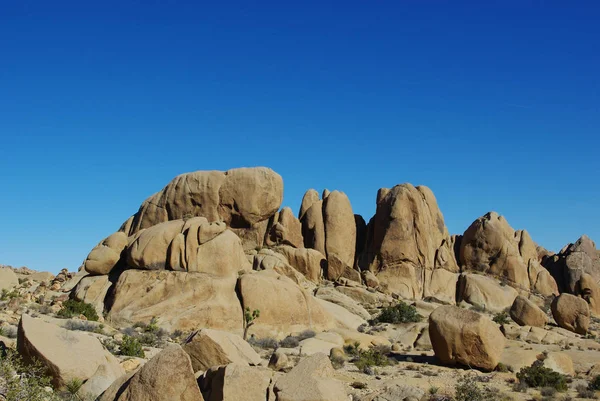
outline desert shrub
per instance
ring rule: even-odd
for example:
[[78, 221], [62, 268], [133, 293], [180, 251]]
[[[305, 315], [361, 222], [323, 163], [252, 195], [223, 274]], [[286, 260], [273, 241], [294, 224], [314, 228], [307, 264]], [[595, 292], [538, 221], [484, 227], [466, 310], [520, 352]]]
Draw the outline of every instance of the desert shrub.
[[597, 391], [595, 390], [600, 390], [600, 375], [596, 375], [590, 382], [588, 387], [592, 390]]
[[305, 330], [295, 336], [300, 341], [310, 338], [312, 338], [316, 336], [316, 333], [312, 330]]
[[287, 336], [287, 337], [280, 341], [279, 346], [285, 348], [294, 348], [298, 346], [299, 342], [298, 337], [294, 336]]
[[590, 399], [596, 399], [597, 397], [594, 390], [589, 387], [591, 386], [579, 385], [576, 388], [578, 396], [577, 398]]
[[433, 386], [431, 386], [428, 391], [429, 394], [432, 395], [437, 394], [439, 390], [439, 387]]
[[525, 382], [528, 386], [537, 388], [544, 387], [552, 387], [561, 392], [567, 391], [567, 382], [565, 376], [548, 368], [544, 367], [541, 361], [536, 361], [529, 367], [524, 367], [516, 374], [519, 381]]
[[540, 394], [545, 397], [551, 397], [555, 395], [557, 391], [556, 388], [552, 387], [545, 387], [540, 390]]
[[363, 382], [361, 382], [355, 381], [350, 384], [350, 386], [356, 389], [365, 389], [367, 388], [367, 384]]
[[122, 343], [120, 347], [120, 355], [144, 358], [145, 354], [140, 341], [136, 338], [125, 335], [123, 339]]
[[69, 330], [83, 331], [92, 332], [97, 332], [100, 327], [98, 325], [88, 321], [78, 320], [70, 320], [66, 322], [64, 327]]
[[483, 391], [479, 388], [475, 381], [469, 376], [462, 376], [457, 382], [455, 386], [455, 401], [484, 401], [484, 395]]
[[68, 393], [72, 394], [70, 395], [76, 395], [79, 390], [83, 384], [82, 380], [78, 378], [74, 378], [67, 382], [65, 386]]
[[507, 324], [511, 321], [510, 320], [508, 313], [505, 311], [498, 313], [492, 319], [495, 323], [503, 325], [503, 324]]
[[247, 341], [248, 341], [248, 343], [256, 347], [263, 349], [276, 349], [279, 347], [279, 343], [276, 339], [268, 337], [264, 338], [256, 338], [255, 336], [251, 336]]
[[499, 362], [496, 367], [495, 370], [499, 372], [504, 372], [502, 373], [508, 372], [510, 371], [509, 367], [501, 362]]
[[401, 323], [418, 322], [422, 320], [422, 316], [418, 313], [415, 307], [400, 301], [399, 303], [393, 306], [386, 307], [382, 310], [381, 314], [371, 321], [371, 324], [384, 323]]
[[63, 303], [62, 308], [56, 315], [63, 318], [70, 318], [75, 317], [81, 315], [85, 316], [87, 320], [94, 321], [98, 321], [98, 316], [96, 311], [93, 305], [86, 303], [82, 301], [78, 301], [73, 299], [69, 299]]
[[10, 292], [8, 289], [2, 289], [0, 296], [0, 300], [5, 301], [11, 300], [19, 297], [20, 296], [17, 290], [16, 289], [12, 289]]
[[58, 396], [50, 390], [50, 378], [45, 375], [45, 369], [40, 363], [26, 364], [24, 363], [18, 353], [9, 349], [5, 356], [0, 357], [0, 381], [2, 384], [2, 389], [3, 399], [7, 401], [59, 401]]
[[378, 349], [374, 348], [371, 348], [367, 350], [358, 350], [358, 352], [352, 361], [359, 370], [365, 373], [369, 373], [373, 367], [378, 366], [387, 366], [391, 363], [388, 357]]

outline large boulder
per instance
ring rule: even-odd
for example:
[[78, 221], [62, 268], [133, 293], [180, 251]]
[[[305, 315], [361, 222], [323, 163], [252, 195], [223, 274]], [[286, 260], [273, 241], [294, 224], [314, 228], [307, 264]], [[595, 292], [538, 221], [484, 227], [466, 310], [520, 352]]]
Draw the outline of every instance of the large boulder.
[[519, 325], [524, 326], [544, 327], [548, 320], [547, 315], [534, 303], [528, 299], [522, 296], [517, 296], [511, 306], [510, 313], [511, 318]]
[[275, 248], [275, 251], [285, 256], [290, 265], [305, 276], [309, 280], [315, 283], [319, 283], [327, 264], [326, 259], [323, 254], [313, 249], [304, 248], [300, 249], [294, 248], [290, 246], [283, 246]]
[[323, 205], [323, 201], [320, 200], [313, 203], [303, 214], [300, 220], [302, 225], [302, 234], [305, 247], [314, 249], [320, 252], [321, 254], [326, 255], [325, 240], [325, 229], [322, 209]]
[[[334, 256], [338, 258], [342, 263], [352, 269], [354, 265], [356, 242], [356, 223], [350, 202], [347, 196], [343, 192], [337, 191], [332, 191], [323, 202], [323, 214], [325, 233], [325, 243], [326, 253], [328, 260]], [[328, 277], [334, 280], [339, 277]]]
[[179, 345], [172, 345], [162, 351], [145, 364], [134, 374], [123, 382], [119, 380], [114, 383], [99, 397], [97, 401], [165, 401], [169, 400], [186, 401], [204, 401], [203, 397], [197, 384], [189, 357]]
[[361, 259], [360, 264], [363, 270], [367, 268], [378, 276], [380, 282], [385, 283], [389, 290], [397, 293], [404, 298], [419, 299], [423, 296], [424, 289], [429, 284], [425, 281], [429, 276], [425, 274], [426, 270], [444, 269], [450, 272], [459, 272], [453, 251], [450, 247], [450, 238], [436, 200], [431, 190], [423, 186], [415, 187], [409, 184], [401, 184], [390, 189], [382, 188], [378, 192], [376, 213], [370, 224], [366, 250]]
[[206, 273], [193, 273], [165, 271], [144, 271], [131, 269], [121, 274], [114, 288], [108, 318], [116, 324], [124, 325], [139, 322], [149, 322], [153, 317], [157, 317], [160, 326], [172, 331], [178, 329], [184, 331], [189, 331], [204, 327], [230, 331], [241, 334], [243, 326], [242, 310], [235, 291], [237, 277], [219, 277]]
[[273, 271], [266, 270], [254, 273], [245, 273], [238, 281], [238, 291], [244, 308], [256, 309], [260, 310], [260, 316], [251, 327], [249, 332], [259, 337], [271, 336], [278, 337], [284, 337], [288, 334], [301, 332], [307, 329], [318, 331], [323, 331], [336, 326], [332, 315], [324, 309], [311, 294], [301, 288], [290, 279]]
[[473, 222], [463, 235], [460, 246], [460, 262], [464, 271], [478, 271], [505, 280], [510, 285], [521, 290], [540, 292], [543, 296], [558, 295], [558, 289], [550, 274], [539, 264], [536, 246], [526, 231], [515, 231], [508, 223], [505, 218], [494, 212], [490, 212]]
[[91, 274], [104, 275], [109, 273], [117, 264], [121, 258], [121, 254], [128, 244], [128, 236], [122, 232], [115, 232], [94, 247], [87, 257], [84, 263], [84, 269]]
[[101, 365], [109, 365], [110, 370], [119, 370], [119, 361], [103, 347], [99, 340], [88, 333], [63, 329], [53, 324], [23, 314], [19, 323], [17, 342], [17, 350], [27, 363], [37, 360], [47, 369], [47, 373], [51, 376], [53, 384], [58, 387], [62, 387], [71, 380], [78, 379], [85, 381], [93, 376]]
[[113, 383], [127, 373], [121, 365], [111, 364], [104, 364], [99, 366], [95, 373], [80, 387], [78, 394], [82, 400], [89, 400], [94, 399], [94, 400], [110, 387]]
[[586, 300], [589, 306], [590, 313], [595, 316], [600, 317], [600, 286], [592, 276], [586, 273], [583, 273], [576, 286], [576, 291], [579, 296]]
[[273, 373], [269, 369], [236, 364], [229, 364], [225, 366], [217, 366], [210, 369], [199, 379], [201, 389], [206, 401], [267, 401], [267, 396]]
[[304, 241], [302, 235], [302, 225], [299, 219], [294, 216], [292, 210], [288, 207], [284, 207], [281, 211], [275, 214], [272, 218], [270, 230], [267, 239], [267, 244], [271, 246], [276, 245], [288, 245], [297, 248], [304, 248]]
[[429, 317], [429, 333], [433, 349], [437, 358], [443, 363], [451, 365], [459, 364], [486, 370], [493, 370], [498, 364], [504, 347], [505, 339], [501, 331], [490, 319], [479, 313], [453, 306], [443, 306], [434, 310]]
[[15, 287], [19, 284], [18, 277], [11, 268], [7, 267], [0, 267], [0, 290], [8, 290]]
[[298, 219], [302, 220], [302, 218], [304, 215], [312, 205], [320, 200], [319, 193], [314, 189], [309, 189], [304, 195], [302, 200], [301, 205], [298, 216]]
[[590, 317], [590, 313], [588, 305], [584, 299], [567, 293], [564, 293], [554, 299], [551, 305], [552, 314], [557, 324], [561, 327], [579, 334], [586, 334], [589, 327]]
[[344, 294], [333, 287], [319, 287], [315, 292], [315, 296], [318, 298], [340, 306], [353, 314], [358, 316], [363, 319], [367, 320], [371, 319], [371, 315], [361, 304], [350, 297]]
[[190, 357], [194, 372], [205, 371], [212, 367], [234, 363], [244, 365], [257, 365], [261, 362], [261, 358], [253, 349], [250, 345], [239, 336], [228, 332], [209, 329], [202, 329], [191, 334], [183, 345], [183, 349]]
[[81, 279], [73, 291], [72, 296], [76, 300], [88, 303], [94, 306], [98, 316], [102, 316], [104, 312], [104, 302], [108, 292], [112, 284], [107, 275], [102, 275], [100, 276], [87, 276]]
[[334, 374], [334, 370], [328, 357], [322, 353], [317, 353], [303, 359], [288, 373], [277, 380], [274, 385], [275, 401], [347, 401], [348, 397], [343, 384], [333, 378]]
[[544, 257], [542, 263], [553, 275], [558, 285], [561, 292], [575, 293], [577, 289], [577, 283], [585, 272], [589, 274], [596, 283], [600, 282], [600, 251], [596, 249], [595, 243], [588, 236], [584, 235], [574, 243], [567, 245], [557, 254]]
[[515, 289], [507, 285], [502, 285], [494, 278], [478, 274], [461, 274], [459, 281], [459, 287], [457, 296], [459, 301], [464, 301], [472, 305], [476, 305], [483, 308], [488, 311], [496, 313], [511, 307], [518, 293]]
[[181, 175], [175, 178], [160, 191], [144, 201], [131, 221], [124, 224], [121, 229], [129, 235], [162, 222], [198, 216], [206, 217], [210, 222], [223, 221], [230, 227], [239, 228], [247, 228], [270, 218], [279, 209], [283, 196], [283, 180], [279, 175], [270, 169], [262, 167], [233, 169], [226, 172], [216, 171], [198, 171]]

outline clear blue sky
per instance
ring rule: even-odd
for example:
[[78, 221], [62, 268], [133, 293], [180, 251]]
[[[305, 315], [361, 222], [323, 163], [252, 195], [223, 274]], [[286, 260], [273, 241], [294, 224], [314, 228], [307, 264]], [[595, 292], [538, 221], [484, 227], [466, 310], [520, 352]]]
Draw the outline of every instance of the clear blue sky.
[[117, 229], [150, 196], [181, 172], [260, 165], [271, 167], [285, 178], [285, 203], [296, 211], [306, 188], [345, 190], [355, 210], [368, 220], [374, 212], [377, 189], [405, 182], [427, 185], [434, 191], [451, 233], [462, 233], [474, 219], [492, 209], [504, 215], [514, 228], [527, 228], [536, 242], [556, 251], [585, 233], [600, 243], [600, 4], [596, 1], [359, 1], [320, 2], [22, 1], [0, 3], [0, 263], [56, 271], [64, 267], [75, 270], [97, 242]]

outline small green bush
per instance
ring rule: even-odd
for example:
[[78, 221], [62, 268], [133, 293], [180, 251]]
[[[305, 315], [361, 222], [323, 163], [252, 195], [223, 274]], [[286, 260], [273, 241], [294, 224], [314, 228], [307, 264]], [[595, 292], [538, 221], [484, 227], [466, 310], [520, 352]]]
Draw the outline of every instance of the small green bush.
[[0, 383], [2, 383], [2, 388], [3, 400], [10, 401], [59, 401], [60, 399], [56, 393], [47, 391], [47, 388], [51, 386], [49, 377], [45, 375], [46, 370], [40, 363], [36, 362], [32, 364], [25, 364], [17, 352], [8, 349], [6, 355], [0, 357]]
[[597, 391], [595, 390], [600, 390], [600, 375], [598, 375], [594, 377], [589, 384], [589, 388], [592, 390]]
[[78, 301], [73, 299], [69, 299], [63, 303], [62, 308], [56, 315], [63, 318], [69, 318], [76, 317], [80, 315], [85, 316], [87, 320], [92, 321], [97, 321], [98, 317], [97, 313], [93, 305], [86, 303], [82, 301]]
[[578, 385], [576, 388], [578, 394], [577, 398], [588, 399], [597, 399], [597, 397], [594, 390], [590, 388], [588, 384], [588, 386], [582, 385]]
[[66, 389], [71, 395], [75, 395], [80, 389], [83, 384], [82, 380], [78, 378], [75, 378], [70, 380], [70, 381], [66, 383]]
[[14, 289], [10, 291], [6, 289], [2, 289], [0, 296], [0, 300], [5, 301], [20, 297], [19, 296], [18, 290]]
[[401, 301], [396, 305], [392, 306], [383, 308], [383, 309], [380, 315], [371, 321], [371, 324], [384, 323], [403, 323], [418, 322], [422, 320], [422, 316], [418, 314], [416, 308]]
[[508, 313], [505, 311], [498, 313], [494, 316], [492, 320], [496, 323], [502, 325], [507, 324], [511, 321], [510, 320]]
[[123, 339], [122, 343], [120, 347], [120, 355], [144, 358], [145, 354], [140, 341], [136, 338], [125, 335]]
[[561, 392], [567, 391], [567, 381], [565, 376], [548, 368], [544, 367], [542, 361], [536, 361], [529, 367], [523, 367], [516, 375], [520, 382], [524, 382], [529, 386], [539, 388], [548, 387], [552, 387]]
[[358, 354], [356, 356], [353, 360], [353, 362], [360, 371], [365, 372], [375, 366], [386, 366], [390, 365], [390, 361], [388, 357], [380, 350], [376, 348], [371, 348], [367, 350], [358, 350]]
[[467, 376], [462, 376], [457, 382], [455, 386], [455, 401], [484, 401], [484, 392], [478, 387], [476, 383], [471, 377]]

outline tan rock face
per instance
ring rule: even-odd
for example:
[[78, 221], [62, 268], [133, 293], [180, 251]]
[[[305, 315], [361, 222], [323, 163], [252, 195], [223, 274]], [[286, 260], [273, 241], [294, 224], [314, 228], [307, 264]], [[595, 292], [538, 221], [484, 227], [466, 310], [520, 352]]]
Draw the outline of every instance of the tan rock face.
[[584, 299], [585, 299], [589, 306], [590, 313], [595, 316], [600, 317], [600, 286], [594, 279], [590, 274], [584, 273], [579, 280], [576, 286], [576, 290], [578, 295]]
[[320, 200], [319, 195], [317, 191], [313, 189], [309, 189], [304, 195], [302, 201], [298, 217], [298, 219], [302, 220], [302, 218], [307, 211], [312, 205]]
[[290, 265], [305, 276], [309, 280], [315, 283], [319, 283], [321, 279], [322, 273], [326, 266], [326, 260], [323, 254], [313, 249], [304, 248], [299, 249], [288, 246], [282, 246], [275, 249], [275, 251], [280, 253], [285, 256]]
[[205, 401], [197, 384], [189, 358], [179, 345], [171, 345], [149, 361], [128, 380], [123, 383], [119, 380], [109, 387], [98, 401], [162, 401], [166, 400], [189, 401]]
[[230, 364], [225, 366], [215, 367], [207, 371], [200, 379], [201, 387], [207, 401], [237, 401], [241, 400], [250, 401], [266, 401], [272, 374], [270, 370], [264, 368], [254, 367], [250, 367], [246, 365]]
[[300, 332], [307, 329], [312, 329], [316, 331], [323, 331], [333, 327], [335, 323], [333, 318], [317, 301], [312, 295], [302, 289], [291, 280], [272, 271], [265, 270], [260, 272], [244, 274], [240, 279], [238, 285], [238, 292], [241, 297], [244, 308], [260, 309], [260, 317], [250, 329], [249, 333], [261, 337], [271, 336], [276, 337], [283, 337], [288, 334]]
[[104, 311], [104, 302], [108, 291], [111, 285], [108, 276], [103, 275], [101, 276], [89, 276], [82, 278], [73, 291], [73, 295], [74, 299], [88, 303], [93, 305], [99, 317], [102, 316]]
[[326, 254], [328, 258], [335, 255], [339, 260], [351, 268], [354, 266], [356, 242], [356, 224], [350, 201], [344, 192], [334, 191], [328, 195], [323, 204], [323, 213], [325, 232], [325, 242]]
[[218, 277], [205, 273], [191, 273], [181, 272], [126, 270], [119, 278], [114, 291], [114, 299], [108, 317], [116, 323], [129, 324], [137, 322], [148, 322], [155, 316], [159, 318], [159, 326], [172, 330], [191, 331], [203, 327], [225, 330], [241, 334], [243, 325], [241, 307], [235, 292], [236, 277]]
[[219, 276], [235, 276], [238, 271], [251, 268], [245, 256], [241, 240], [222, 223], [209, 223], [204, 217], [197, 217], [187, 220], [175, 220], [161, 223], [139, 232], [133, 236], [130, 244], [126, 250], [128, 265], [137, 269], [150, 270], [167, 270], [210, 273]]
[[122, 253], [128, 243], [128, 238], [126, 234], [122, 232], [116, 232], [105, 239], [93, 249], [87, 257], [84, 263], [84, 269], [91, 274], [104, 275], [109, 273], [119, 261]]
[[288, 245], [297, 248], [304, 248], [304, 242], [302, 234], [302, 223], [293, 214], [292, 210], [288, 207], [284, 207], [281, 211], [274, 216], [274, 223], [270, 229], [268, 245]]
[[6, 289], [8, 290], [18, 285], [19, 284], [17, 275], [13, 271], [11, 268], [5, 267], [0, 267], [0, 289]]
[[233, 363], [244, 365], [258, 365], [261, 361], [260, 357], [253, 349], [250, 345], [239, 336], [228, 332], [209, 329], [201, 329], [190, 336], [182, 347], [190, 357], [194, 372], [205, 371], [212, 367], [226, 365]]
[[558, 294], [557, 285], [538, 262], [537, 248], [526, 231], [515, 231], [503, 217], [494, 212], [490, 212], [476, 220], [465, 232], [461, 241], [460, 252], [460, 262], [463, 267], [463, 271], [478, 271], [507, 280], [508, 284], [516, 288], [526, 290], [534, 290], [544, 295]]
[[78, 378], [85, 381], [94, 375], [99, 366], [107, 364], [115, 369], [119, 369], [118, 360], [104, 348], [98, 339], [84, 332], [66, 330], [50, 323], [23, 314], [20, 321], [18, 330], [17, 349], [26, 361], [39, 360], [46, 368], [55, 386], [62, 387], [71, 380]]
[[462, 274], [460, 277], [458, 296], [459, 301], [464, 301], [472, 305], [477, 305], [484, 308], [488, 311], [496, 313], [511, 307], [518, 293], [515, 289], [507, 285], [502, 286], [496, 279], [482, 275], [476, 274]]
[[442, 306], [432, 312], [429, 318], [429, 334], [435, 354], [443, 363], [452, 365], [460, 364], [487, 370], [493, 370], [499, 362], [504, 347], [505, 339], [498, 327], [489, 319], [478, 313], [452, 306]]
[[511, 305], [510, 314], [511, 318], [518, 324], [522, 326], [527, 326], [544, 327], [548, 320], [547, 315], [535, 304], [523, 296], [517, 296], [514, 301], [512, 307]]
[[594, 242], [588, 237], [584, 235], [576, 243], [567, 245], [563, 248], [559, 254], [555, 255], [548, 255], [544, 257], [542, 263], [552, 274], [558, 284], [559, 289], [563, 292], [576, 293], [577, 289], [577, 284], [583, 274], [589, 274], [595, 283], [600, 283], [600, 251], [597, 250]]
[[334, 370], [326, 354], [318, 353], [300, 360], [302, 361], [288, 373], [277, 380], [274, 387], [274, 392], [276, 396], [276, 401], [303, 401], [307, 400], [316, 401], [347, 401], [347, 395], [342, 383], [334, 379], [333, 380]]
[[561, 327], [579, 334], [586, 334], [589, 327], [590, 317], [590, 313], [588, 305], [584, 299], [567, 293], [564, 293], [554, 299], [551, 306], [552, 314], [557, 324]]
[[144, 228], [148, 228], [162, 222], [198, 216], [206, 217], [210, 222], [223, 221], [230, 227], [239, 228], [249, 227], [272, 216], [279, 209], [283, 196], [283, 180], [279, 175], [270, 169], [262, 167], [233, 169], [226, 172], [214, 171], [199, 171], [181, 175], [172, 180], [166, 187], [143, 202], [139, 210], [134, 216], [131, 224], [124, 224], [123, 229], [130, 228], [127, 234], [131, 235]]
[[453, 272], [458, 272], [458, 268], [450, 246], [450, 239], [434, 195], [428, 188], [421, 186], [415, 188], [409, 184], [402, 184], [390, 189], [379, 189], [376, 213], [372, 220], [372, 236], [367, 247], [366, 256], [361, 262], [361, 268], [366, 267], [377, 275], [381, 283], [387, 284], [388, 288], [405, 298], [421, 299], [427, 283], [425, 271], [440, 268]]
[[325, 241], [325, 230], [322, 209], [323, 205], [323, 201], [316, 201], [306, 211], [301, 218], [302, 232], [305, 247], [314, 249], [326, 256]]

